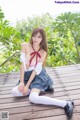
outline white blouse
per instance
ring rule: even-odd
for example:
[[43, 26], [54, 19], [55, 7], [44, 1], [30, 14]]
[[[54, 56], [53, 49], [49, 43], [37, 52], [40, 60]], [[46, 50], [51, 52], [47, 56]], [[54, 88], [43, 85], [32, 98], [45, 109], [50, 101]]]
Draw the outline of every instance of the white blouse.
[[[23, 62], [24, 66], [24, 70], [27, 71], [35, 70], [37, 75], [39, 75], [42, 69], [42, 64], [43, 63], [39, 62], [37, 64], [35, 68], [35, 64], [31, 65], [30, 66], [27, 70], [26, 67], [26, 65], [28, 61], [26, 60], [29, 58], [26, 57], [25, 53], [21, 51], [20, 60], [20, 62]], [[27, 58], [27, 59], [26, 59], [26, 58]]]

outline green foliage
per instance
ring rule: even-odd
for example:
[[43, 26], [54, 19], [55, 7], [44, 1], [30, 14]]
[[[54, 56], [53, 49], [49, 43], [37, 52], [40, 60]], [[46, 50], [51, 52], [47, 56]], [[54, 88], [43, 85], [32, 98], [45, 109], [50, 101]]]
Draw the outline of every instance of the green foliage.
[[13, 27], [9, 24], [9, 21], [4, 19], [4, 14], [0, 7], [0, 54], [0, 65], [1, 63], [0, 71], [3, 72], [18, 71], [20, 66], [20, 59], [19, 61], [20, 54], [21, 44], [26, 41], [27, 42], [29, 41], [31, 34], [32, 30], [37, 27], [43, 27], [45, 30], [47, 37], [48, 49], [47, 66], [53, 67], [56, 66], [60, 66], [69, 64], [73, 64], [80, 63], [80, 25], [80, 13], [66, 13], [62, 14], [55, 19], [53, 19], [48, 13], [41, 15], [43, 16], [38, 16], [28, 17], [27, 20], [17, 21], [16, 25], [17, 26]]
[[[79, 40], [80, 36], [80, 23], [79, 18], [80, 20], [80, 14], [78, 13], [69, 13], [71, 12], [62, 14], [55, 19], [55, 23], [54, 20], [51, 26], [52, 32], [53, 33], [54, 31], [54, 36], [52, 40], [50, 38], [49, 41], [50, 45], [51, 43], [50, 51], [50, 55], [54, 57], [56, 56], [56, 60], [55, 58], [54, 64], [55, 65], [62, 65], [62, 61], [63, 61], [63, 65], [68, 64], [72, 64], [79, 63], [80, 61], [80, 49], [79, 45], [80, 39]], [[55, 62], [55, 61], [57, 61], [59, 62]], [[53, 47], [52, 45], [53, 43]]]
[[3, 14], [2, 10], [0, 6], [0, 22], [4, 17], [4, 12]]

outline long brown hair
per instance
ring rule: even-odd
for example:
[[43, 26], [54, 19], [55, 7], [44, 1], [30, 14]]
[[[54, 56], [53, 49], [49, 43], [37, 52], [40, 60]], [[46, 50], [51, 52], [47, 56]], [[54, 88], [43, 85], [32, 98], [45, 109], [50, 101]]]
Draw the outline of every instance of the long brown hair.
[[[43, 28], [35, 28], [32, 33], [30, 41], [30, 44], [33, 45], [32, 37], [38, 33], [40, 33], [42, 37], [42, 40], [40, 44], [40, 49], [41, 47], [44, 51], [48, 52], [47, 43], [46, 36], [45, 32]], [[45, 65], [47, 56], [46, 57], [44, 61], [43, 66]]]

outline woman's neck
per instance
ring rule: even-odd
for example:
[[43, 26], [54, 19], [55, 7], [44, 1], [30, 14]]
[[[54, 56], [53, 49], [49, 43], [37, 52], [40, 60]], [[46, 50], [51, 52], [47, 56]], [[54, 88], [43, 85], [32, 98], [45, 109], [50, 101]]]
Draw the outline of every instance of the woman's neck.
[[34, 45], [33, 43], [33, 49], [34, 47], [35, 51], [37, 51], [41, 48], [40, 47], [39, 45]]

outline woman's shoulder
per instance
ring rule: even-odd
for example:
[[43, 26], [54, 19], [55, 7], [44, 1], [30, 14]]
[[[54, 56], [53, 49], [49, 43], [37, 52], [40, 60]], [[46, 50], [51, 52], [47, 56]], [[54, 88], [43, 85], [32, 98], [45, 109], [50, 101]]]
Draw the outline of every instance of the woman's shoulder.
[[46, 57], [47, 53], [44, 49], [43, 49], [42, 48], [41, 53], [42, 57], [44, 54]]
[[24, 46], [22, 47], [29, 46], [29, 43], [28, 42], [24, 42], [20, 45]]
[[25, 49], [30, 48], [30, 46], [31, 46], [29, 42], [24, 42], [20, 45], [22, 45], [22, 47], [27, 48]]
[[30, 43], [26, 42], [24, 42], [20, 45], [23, 47], [21, 48], [25, 50], [25, 52], [28, 52], [29, 51]]

